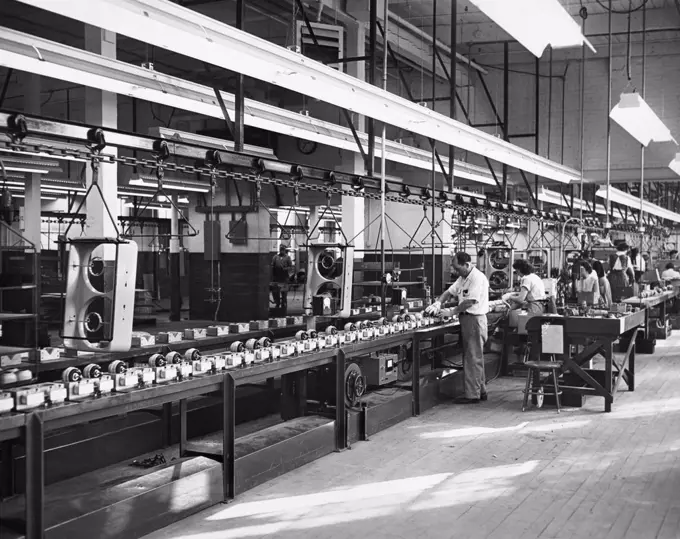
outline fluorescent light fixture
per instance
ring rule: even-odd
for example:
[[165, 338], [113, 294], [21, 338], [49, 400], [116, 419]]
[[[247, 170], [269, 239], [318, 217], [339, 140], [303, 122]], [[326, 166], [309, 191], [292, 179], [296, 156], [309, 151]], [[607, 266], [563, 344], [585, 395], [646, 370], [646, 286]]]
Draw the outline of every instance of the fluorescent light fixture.
[[150, 204], [145, 207], [145, 205], [136, 205], [131, 202], [124, 203], [124, 207], [131, 208], [135, 208], [141, 210], [145, 208], [147, 210], [171, 210], [172, 206], [169, 204], [165, 205], [157, 204]]
[[650, 142], [666, 142], [675, 141], [670, 131], [637, 92], [632, 93], [623, 93], [618, 104], [610, 111], [610, 118], [617, 123], [626, 131], [644, 146], [648, 146]]
[[[130, 37], [235, 72], [285, 88], [449, 145], [488, 157], [497, 161], [555, 181], [566, 183], [580, 179], [581, 173], [467, 125], [273, 43], [166, 0], [20, 0], [27, 4]], [[34, 38], [26, 55], [37, 62], [44, 61], [46, 54]], [[33, 72], [38, 68], [21, 63], [17, 69]], [[80, 84], [89, 84], [81, 74]], [[14, 63], [4, 58], [7, 54], [3, 54], [2, 63]]]
[[[41, 200], [50, 201], [54, 201], [58, 200], [58, 197], [47, 195], [41, 195]], [[15, 193], [13, 191], [12, 196], [14, 198], [25, 199], [25, 194]]]
[[5, 165], [5, 170], [8, 172], [29, 173], [32, 174], [47, 174], [51, 171], [45, 169], [36, 168], [24, 166], [9, 166]]
[[[186, 191], [191, 192], [206, 193], [210, 192], [210, 188], [206, 181], [206, 183], [195, 182], [176, 179], [169, 179], [165, 178], [163, 181], [163, 189], [170, 191]], [[129, 185], [132, 186], [156, 188], [158, 187], [158, 182], [155, 177], [141, 175], [137, 177], [129, 179]]]
[[680, 153], [677, 153], [673, 161], [670, 162], [668, 166], [675, 173], [679, 175], [680, 175]]
[[[180, 131], [164, 127], [151, 127], [148, 131], [149, 135], [170, 141], [182, 143], [200, 145], [198, 146], [230, 151], [235, 151], [235, 143], [232, 141], [185, 132]], [[277, 159], [272, 149], [250, 145], [244, 145], [244, 152], [250, 154], [269, 159]]]
[[465, 190], [456, 188], [454, 188], [450, 191], [446, 191], [451, 193], [452, 194], [456, 194], [485, 200], [487, 199], [486, 195]]
[[[88, 160], [75, 157], [69, 155], [53, 154], [55, 155], [42, 152], [31, 152], [13, 149], [6, 147], [0, 146], [0, 152], [4, 153], [8, 153], [14, 156], [28, 156], [70, 161], [87, 162]], [[57, 141], [51, 140], [48, 146], [65, 150], [81, 151], [87, 148], [83, 147], [71, 146]], [[46, 141], [37, 139], [34, 137], [27, 137], [22, 140], [23, 144], [32, 145], [42, 144]], [[9, 136], [5, 134], [0, 134], [0, 144], [12, 141]], [[0, 156], [3, 161], [8, 157]]]
[[[210, 88], [72, 48], [2, 28], [0, 35], [0, 49], [20, 48], [21, 54], [0, 54], [0, 64], [7, 67], [18, 66], [30, 72], [135, 97], [141, 99], [222, 119], [222, 112]], [[358, 148], [350, 129], [256, 101], [246, 99], [245, 121], [246, 125], [358, 153]], [[430, 171], [432, 167], [431, 152], [388, 139], [386, 143], [386, 160]], [[454, 165], [455, 177], [489, 185], [495, 185], [492, 175], [487, 168], [455, 160]], [[233, 95], [221, 92], [227, 108], [233, 115], [235, 99]], [[44, 61], [37, 61], [33, 48], [26, 43], [36, 41]], [[368, 134], [361, 132], [357, 134], [365, 148], [368, 143]], [[381, 158], [381, 138], [376, 138], [376, 157]], [[442, 156], [443, 165], [448, 169], [448, 159]]]
[[149, 192], [125, 191], [119, 189], [118, 192], [118, 196], [129, 197], [151, 198], [155, 195], [153, 194], [155, 193]]
[[[0, 28], [0, 49], [5, 51], [0, 57], [0, 65], [121, 94], [223, 120], [223, 114], [211, 88], [56, 43], [4, 28]], [[332, 147], [359, 153], [358, 147], [349, 128], [253, 100], [245, 99], [245, 125], [289, 136], [312, 141]], [[400, 142], [386, 140], [386, 160], [430, 171], [432, 167], [431, 151], [416, 148]], [[488, 169], [457, 160], [453, 162], [455, 177], [489, 185], [496, 185]], [[234, 113], [235, 95], [221, 92], [230, 115]], [[368, 145], [368, 134], [359, 131], [358, 136], [364, 148]], [[376, 159], [381, 157], [381, 138], [376, 138]], [[442, 155], [443, 165], [448, 169], [448, 159]], [[37, 59], [35, 49], [40, 50], [42, 60]], [[35, 139], [27, 139], [28, 144]], [[4, 135], [0, 133], [0, 142]]]
[[[626, 193], [610, 186], [609, 189], [609, 201], [617, 203], [638, 210], [640, 209], [640, 201], [639, 197]], [[651, 203], [647, 201], [643, 201], [642, 207], [644, 212], [657, 217], [671, 221], [680, 223], [680, 214], [671, 211]], [[599, 198], [607, 199], [607, 188], [603, 187], [598, 190], [596, 194]]]
[[536, 57], [540, 58], [548, 45], [554, 49], [580, 47], [586, 44], [593, 52], [597, 52], [592, 45], [583, 35], [580, 26], [564, 8], [558, 0], [469, 0], [504, 30], [532, 53]]
[[[554, 191], [543, 188], [538, 194], [538, 200], [544, 202], [564, 207], [569, 207], [563, 196], [561, 194]], [[581, 209], [585, 211], [592, 211], [588, 206], [586, 202], [579, 198], [574, 198], [574, 209]], [[601, 215], [606, 215], [606, 210], [604, 206], [597, 204], [594, 212]]]

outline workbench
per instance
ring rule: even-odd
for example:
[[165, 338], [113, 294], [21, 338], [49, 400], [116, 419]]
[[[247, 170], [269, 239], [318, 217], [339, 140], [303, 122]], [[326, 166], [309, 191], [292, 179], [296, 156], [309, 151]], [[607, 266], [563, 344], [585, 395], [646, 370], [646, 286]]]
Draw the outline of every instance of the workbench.
[[[542, 327], [545, 325], [562, 326], [563, 354], [554, 354], [554, 359], [564, 361], [560, 370], [560, 388], [564, 394], [571, 393], [604, 397], [605, 412], [610, 412], [621, 380], [625, 382], [630, 392], [635, 390], [635, 337], [639, 329], [644, 326], [647, 314], [645, 309], [616, 318], [546, 315], [533, 317], [527, 323], [528, 336], [531, 346], [531, 360], [539, 360], [544, 352], [542, 339]], [[616, 358], [614, 354], [614, 343], [621, 338], [630, 342], [622, 358]], [[591, 369], [586, 366], [597, 353], [604, 357], [604, 369]]]
[[[408, 415], [420, 413], [419, 359], [421, 342], [459, 329], [458, 322], [422, 328], [268, 362], [163, 384], [156, 385], [78, 402], [70, 402], [25, 413], [13, 413], [0, 417], [0, 441], [23, 438], [26, 451], [25, 538], [30, 539], [49, 537], [71, 539], [92, 538], [92, 531], [112, 527], [112, 522], [118, 522], [109, 536], [131, 538], [169, 524], [158, 504], [164, 502], [178, 486], [170, 483], [155, 487], [148, 503], [155, 509], [139, 518], [139, 523], [130, 523], [126, 515], [135, 503], [142, 503], [138, 496], [134, 502], [127, 499], [98, 510], [83, 511], [74, 500], [60, 500], [58, 508], [45, 517], [44, 445], [45, 434], [50, 431], [159, 406], [168, 414], [173, 403], [178, 403], [180, 417], [179, 430], [181, 465], [188, 469], [194, 457], [216, 460], [214, 465], [203, 464], [202, 481], [212, 485], [212, 495], [198, 504], [191, 505], [191, 513], [221, 501], [232, 499], [241, 491], [272, 477], [270, 467], [279, 474], [335, 450], [342, 450], [348, 446], [347, 412], [344, 398], [345, 364], [348, 359], [397, 346], [412, 344], [412, 357], [414, 372]], [[308, 370], [334, 363], [336, 370], [336, 405], [333, 418], [303, 415], [290, 422], [295, 437], [288, 445], [282, 437], [274, 447], [240, 448], [236, 438], [235, 393], [236, 387], [278, 378], [293, 377]], [[187, 400], [209, 394], [218, 395], [221, 401], [223, 430], [217, 434], [191, 440], [187, 439]], [[296, 406], [295, 400], [304, 399], [304, 393], [294, 392], [292, 407]], [[200, 344], [222, 345], [221, 341], [202, 339]], [[303, 403], [299, 402], [297, 412], [304, 414]], [[293, 464], [281, 465], [289, 455]], [[282, 383], [284, 395], [287, 384]]]
[[678, 295], [678, 291], [674, 289], [675, 290], [665, 291], [652, 297], [643, 298], [637, 297], [633, 297], [622, 300], [622, 303], [645, 310], [646, 316], [643, 328], [646, 339], [667, 339], [671, 333], [671, 325], [669, 319], [669, 311], [670, 304]]

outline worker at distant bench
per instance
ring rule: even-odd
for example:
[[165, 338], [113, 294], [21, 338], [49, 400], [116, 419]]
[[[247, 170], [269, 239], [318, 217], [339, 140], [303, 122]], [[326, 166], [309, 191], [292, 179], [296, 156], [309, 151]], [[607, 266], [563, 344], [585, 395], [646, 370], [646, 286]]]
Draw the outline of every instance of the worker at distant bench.
[[[487, 314], [489, 310], [489, 283], [485, 274], [471, 264], [471, 258], [467, 253], [459, 252], [454, 255], [452, 262], [452, 272], [459, 277], [452, 286], [442, 294], [440, 298], [425, 310], [429, 314], [459, 315], [461, 329], [461, 337], [463, 348], [463, 356], [465, 391], [465, 396], [458, 398], [455, 402], [462, 404], [477, 403], [481, 400], [487, 400], [484, 363], [483, 349], [487, 339]], [[458, 303], [455, 308], [442, 310], [441, 306], [453, 298]]]
[[541, 278], [535, 272], [531, 264], [526, 259], [518, 259], [513, 264], [513, 268], [520, 276], [520, 291], [509, 296], [508, 301], [512, 309], [522, 308], [526, 309], [527, 314], [534, 316], [543, 314], [545, 309], [543, 303], [546, 298], [545, 286]]
[[287, 310], [287, 295], [289, 288], [290, 278], [293, 272], [293, 266], [291, 258], [288, 253], [289, 250], [285, 244], [281, 244], [279, 248], [279, 254], [275, 255], [272, 261], [272, 293], [277, 312], [279, 316], [286, 316]]

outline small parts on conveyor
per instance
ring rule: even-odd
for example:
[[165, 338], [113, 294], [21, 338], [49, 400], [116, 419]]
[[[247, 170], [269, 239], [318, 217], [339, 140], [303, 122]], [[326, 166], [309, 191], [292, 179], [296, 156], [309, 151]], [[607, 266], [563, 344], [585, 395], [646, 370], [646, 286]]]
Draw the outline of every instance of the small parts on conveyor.
[[229, 348], [230, 352], [235, 353], [241, 353], [245, 351], [245, 347], [243, 343], [240, 341], [235, 341], [231, 343]]
[[258, 341], [260, 348], [271, 348], [272, 346], [272, 342], [270, 338], [268, 337], [263, 337], [258, 340]]
[[83, 377], [87, 379], [96, 379], [101, 378], [102, 374], [101, 367], [97, 364], [90, 364], [83, 368]]
[[157, 353], [150, 356], [148, 362], [149, 366], [153, 368], [158, 367], [164, 367], [168, 364], [166, 362], [166, 358], [163, 354]]
[[336, 327], [332, 325], [330, 325], [326, 328], [325, 333], [327, 335], [337, 335], [338, 331]]
[[349, 322], [344, 325], [344, 331], [348, 332], [357, 331], [357, 327], [354, 323], [350, 322]]
[[30, 381], [33, 377], [32, 371], [25, 369], [10, 369], [0, 373], [0, 386], [10, 386], [18, 383]]
[[[80, 369], [73, 367], [69, 367], [62, 372], [62, 380], [66, 386], [69, 401], [81, 400], [88, 397], [95, 395], [97, 391], [93, 380], [91, 379], [83, 378], [83, 374]], [[92, 368], [94, 365], [87, 365]], [[95, 370], [91, 368], [89, 372]]]
[[190, 348], [185, 352], [184, 356], [184, 360], [188, 362], [192, 362], [199, 361], [201, 358], [201, 354], [199, 350], [195, 348]]
[[166, 354], [165, 358], [166, 362], [167, 365], [180, 364], [183, 360], [182, 356], [179, 352], [173, 351], [171, 351]]
[[142, 461], [135, 460], [129, 465], [133, 466], [138, 467], [146, 469], [154, 467], [161, 465], [166, 464], [166, 460], [163, 454], [157, 454], [153, 457], [151, 457], [141, 460]]
[[14, 407], [14, 399], [12, 394], [8, 392], [0, 392], [0, 415], [6, 413], [11, 412]]
[[365, 393], [366, 389], [366, 381], [358, 364], [352, 363], [347, 366], [345, 372], [345, 404], [350, 407], [355, 407], [358, 405], [361, 398]]
[[113, 375], [120, 374], [124, 373], [127, 369], [126, 363], [120, 360], [115, 360], [109, 364], [108, 369], [108, 373]]
[[82, 378], [82, 373], [79, 368], [73, 367], [69, 367], [62, 372], [62, 379], [64, 383], [72, 383], [79, 382]]
[[296, 340], [300, 341], [304, 341], [308, 339], [309, 338], [309, 334], [305, 331], [303, 330], [299, 330], [301, 331], [296, 332], [295, 336]]
[[249, 351], [253, 351], [258, 350], [262, 347], [261, 346], [258, 339], [252, 338], [248, 340], [247, 340], [245, 344], [245, 348]]

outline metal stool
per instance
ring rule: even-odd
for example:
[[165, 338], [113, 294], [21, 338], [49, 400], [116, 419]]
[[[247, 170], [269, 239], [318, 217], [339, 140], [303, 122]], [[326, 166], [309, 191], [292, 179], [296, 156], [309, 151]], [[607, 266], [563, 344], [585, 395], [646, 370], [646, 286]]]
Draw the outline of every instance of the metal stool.
[[529, 361], [524, 364], [528, 369], [523, 401], [522, 410], [524, 412], [528, 404], [528, 399], [531, 394], [532, 401], [538, 408], [542, 407], [545, 394], [543, 387], [543, 380], [540, 375], [545, 372], [553, 375], [553, 383], [557, 412], [560, 413], [560, 396], [562, 392], [559, 388], [557, 380], [558, 376], [558, 372], [562, 365], [562, 361]]

